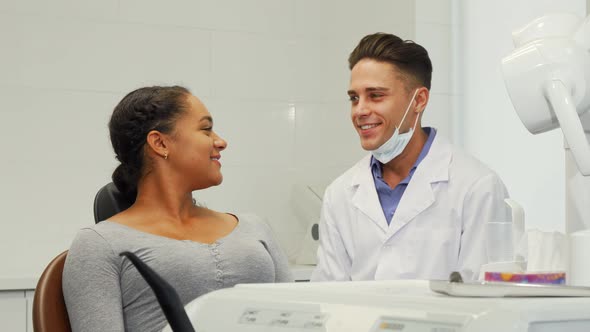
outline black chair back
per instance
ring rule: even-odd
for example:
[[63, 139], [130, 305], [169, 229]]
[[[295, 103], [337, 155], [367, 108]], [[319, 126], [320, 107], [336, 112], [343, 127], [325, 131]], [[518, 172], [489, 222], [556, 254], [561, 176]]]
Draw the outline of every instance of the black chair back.
[[96, 194], [94, 202], [94, 215], [95, 223], [105, 220], [118, 213], [125, 210], [130, 207], [132, 203], [126, 200], [116, 187], [114, 183], [110, 182], [101, 188]]

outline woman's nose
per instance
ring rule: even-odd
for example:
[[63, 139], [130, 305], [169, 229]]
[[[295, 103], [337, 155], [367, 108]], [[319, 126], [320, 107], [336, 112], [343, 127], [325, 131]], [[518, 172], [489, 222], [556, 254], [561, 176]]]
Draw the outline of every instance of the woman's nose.
[[224, 139], [217, 135], [215, 135], [214, 142], [214, 146], [220, 151], [225, 150], [227, 146], [227, 142]]

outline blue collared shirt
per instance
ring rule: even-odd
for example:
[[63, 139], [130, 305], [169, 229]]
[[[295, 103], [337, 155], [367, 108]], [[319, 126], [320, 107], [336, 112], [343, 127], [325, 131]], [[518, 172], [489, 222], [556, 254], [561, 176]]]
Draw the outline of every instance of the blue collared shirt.
[[418, 166], [428, 153], [436, 134], [436, 129], [429, 127], [424, 127], [423, 130], [427, 133], [428, 137], [424, 145], [418, 158], [411, 169], [407, 177], [402, 180], [393, 190], [382, 178], [382, 164], [371, 156], [371, 168], [374, 181], [381, 206], [386, 220], [389, 225], [402, 197], [415, 171]]

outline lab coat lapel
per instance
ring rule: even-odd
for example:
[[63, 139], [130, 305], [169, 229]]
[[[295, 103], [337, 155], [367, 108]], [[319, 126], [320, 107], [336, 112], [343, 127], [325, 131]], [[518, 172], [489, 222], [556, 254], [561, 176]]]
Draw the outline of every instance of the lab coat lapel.
[[451, 147], [444, 137], [437, 134], [435, 138], [428, 154], [422, 161], [414, 173], [403, 195], [389, 227], [388, 234], [388, 238], [392, 237], [401, 229], [432, 205], [436, 200], [433, 188], [433, 184], [439, 182], [448, 181], [449, 168], [451, 159]]
[[353, 192], [352, 200], [352, 204], [374, 223], [381, 228], [383, 232], [387, 232], [388, 226], [380, 204], [370, 167], [370, 155], [361, 160], [357, 165], [356, 174], [353, 176], [351, 184]]

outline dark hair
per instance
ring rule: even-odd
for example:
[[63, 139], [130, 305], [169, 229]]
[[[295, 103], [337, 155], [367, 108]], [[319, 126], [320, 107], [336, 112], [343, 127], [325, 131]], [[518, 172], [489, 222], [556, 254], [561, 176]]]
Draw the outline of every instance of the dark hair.
[[121, 164], [113, 171], [112, 179], [117, 188], [131, 204], [136, 200], [138, 182], [145, 169], [143, 148], [146, 142], [147, 134], [152, 130], [157, 130], [163, 133], [171, 133], [174, 127], [174, 123], [186, 108], [186, 98], [190, 93], [186, 88], [178, 86], [163, 87], [159, 86], [141, 88], [131, 92], [124, 97], [115, 108], [109, 122], [110, 139], [117, 159]]
[[430, 90], [431, 85], [432, 67], [431, 61], [425, 48], [418, 44], [410, 40], [404, 40], [392, 34], [380, 33], [375, 33], [364, 37], [350, 54], [348, 61], [350, 70], [362, 59], [367, 58], [382, 62], [390, 63], [400, 70], [407, 80], [407, 74], [414, 82], [409, 83], [418, 83]]

